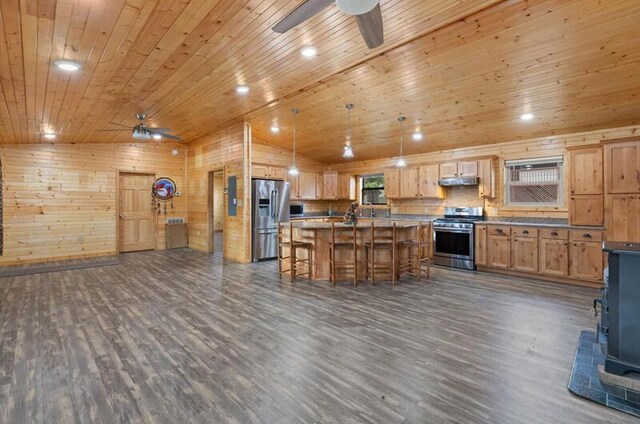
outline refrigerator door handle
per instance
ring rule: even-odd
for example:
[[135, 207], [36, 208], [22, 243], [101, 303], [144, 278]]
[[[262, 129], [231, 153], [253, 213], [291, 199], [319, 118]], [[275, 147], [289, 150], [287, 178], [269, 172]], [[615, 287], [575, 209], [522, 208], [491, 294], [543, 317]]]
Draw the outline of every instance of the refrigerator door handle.
[[274, 211], [274, 220], [276, 224], [278, 223], [280, 214], [279, 194], [277, 187], [276, 189], [274, 189], [275, 196]]
[[275, 207], [276, 209], [275, 202], [275, 190], [271, 190], [270, 195], [270, 214], [272, 219], [275, 219]]

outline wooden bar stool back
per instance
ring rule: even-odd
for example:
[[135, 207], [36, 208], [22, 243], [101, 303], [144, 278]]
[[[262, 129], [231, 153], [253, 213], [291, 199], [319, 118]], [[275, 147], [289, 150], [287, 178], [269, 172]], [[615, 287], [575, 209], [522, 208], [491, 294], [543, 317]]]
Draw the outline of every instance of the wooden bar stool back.
[[[295, 240], [295, 235], [293, 223], [289, 222], [288, 224], [282, 223], [278, 225], [278, 235], [277, 239], [278, 245], [278, 272], [280, 277], [284, 274], [289, 274], [292, 282], [298, 276], [305, 276], [310, 279], [312, 267], [312, 244], [309, 242]], [[305, 253], [302, 257], [299, 254], [301, 250]], [[288, 264], [288, 268], [284, 267]]]
[[[353, 285], [357, 285], [357, 237], [356, 226], [342, 226], [336, 227], [335, 223], [331, 222], [331, 238], [329, 244], [330, 279], [334, 287], [339, 276], [345, 276], [352, 279]], [[343, 260], [341, 257], [341, 252], [351, 252], [351, 259]]]
[[398, 274], [407, 273], [416, 276], [419, 282], [423, 276], [430, 277], [431, 241], [432, 228], [430, 221], [426, 224], [420, 222], [416, 227], [416, 237], [409, 240], [400, 241], [398, 244], [399, 257], [398, 262]]
[[[369, 231], [369, 240], [365, 245], [365, 261], [366, 265], [365, 278], [370, 281], [372, 286], [375, 282], [375, 277], [378, 272], [387, 273], [393, 285], [395, 285], [397, 272], [396, 271], [396, 223], [394, 222], [391, 227], [376, 227], [373, 221]], [[387, 257], [381, 260], [377, 253], [383, 253]]]

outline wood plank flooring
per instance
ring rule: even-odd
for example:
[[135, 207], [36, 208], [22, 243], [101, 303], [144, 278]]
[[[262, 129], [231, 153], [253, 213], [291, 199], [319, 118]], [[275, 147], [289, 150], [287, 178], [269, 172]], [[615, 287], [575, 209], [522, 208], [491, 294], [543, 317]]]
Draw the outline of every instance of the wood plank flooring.
[[0, 279], [0, 423], [449, 423], [637, 423], [638, 419], [570, 395], [566, 388], [580, 330], [596, 325], [588, 310], [596, 290], [510, 277], [434, 268], [431, 283], [400, 282], [395, 288], [385, 284], [331, 287], [329, 283], [278, 281], [274, 262], [244, 265], [223, 262], [219, 256], [184, 250], [121, 254], [121, 265]]

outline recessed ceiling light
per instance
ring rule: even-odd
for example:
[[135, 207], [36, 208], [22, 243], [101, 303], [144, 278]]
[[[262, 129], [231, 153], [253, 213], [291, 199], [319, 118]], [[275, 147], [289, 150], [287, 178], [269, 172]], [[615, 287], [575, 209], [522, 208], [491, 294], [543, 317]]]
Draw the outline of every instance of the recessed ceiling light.
[[533, 119], [534, 117], [535, 116], [531, 113], [524, 113], [526, 114], [522, 114], [520, 118], [524, 121], [529, 121]]
[[280, 129], [278, 126], [274, 125], [272, 127], [271, 125], [270, 131], [273, 133], [279, 133]]
[[43, 135], [45, 139], [54, 139], [56, 138], [56, 134], [54, 133], [44, 133]]
[[178, 149], [174, 149], [176, 148], [172, 149], [172, 155], [177, 156], [179, 153]]
[[317, 48], [316, 48], [312, 46], [306, 46], [301, 49], [301, 53], [304, 57], [308, 58], [315, 57], [317, 54]]
[[54, 63], [59, 69], [67, 71], [76, 71], [80, 69], [81, 65], [78, 63], [73, 61], [67, 60], [56, 60]]
[[162, 139], [162, 135], [160, 134], [153, 134], [153, 138], [157, 140], [158, 140]]
[[236, 92], [239, 94], [244, 95], [248, 93], [249, 93], [250, 89], [247, 85], [240, 85], [236, 87]]
[[423, 138], [423, 134], [420, 132], [414, 132], [412, 135], [412, 139], [415, 141], [421, 141]]

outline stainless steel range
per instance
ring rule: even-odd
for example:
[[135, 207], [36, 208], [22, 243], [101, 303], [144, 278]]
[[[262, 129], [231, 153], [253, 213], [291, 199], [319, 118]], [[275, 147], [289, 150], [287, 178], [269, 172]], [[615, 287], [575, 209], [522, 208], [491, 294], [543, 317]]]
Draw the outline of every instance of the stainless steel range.
[[484, 209], [480, 207], [468, 208], [470, 207], [445, 207], [445, 218], [438, 219], [433, 222], [434, 253], [433, 262], [435, 264], [471, 270], [475, 269], [474, 256], [474, 222], [479, 221], [484, 219]]

